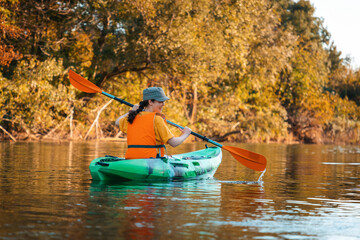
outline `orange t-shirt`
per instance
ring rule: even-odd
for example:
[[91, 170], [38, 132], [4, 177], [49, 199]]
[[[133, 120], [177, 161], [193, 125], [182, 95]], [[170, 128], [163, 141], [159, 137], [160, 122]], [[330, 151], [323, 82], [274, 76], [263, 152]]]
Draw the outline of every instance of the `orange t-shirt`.
[[[166, 124], [166, 123], [163, 118], [160, 114], [156, 114], [155, 118], [154, 123], [155, 136], [156, 144], [159, 145], [162, 143], [167, 143], [169, 139], [173, 138], [174, 136]], [[120, 119], [119, 124], [120, 130], [125, 133], [127, 132], [127, 128], [129, 123], [127, 120], [127, 117], [123, 117], [125, 118]], [[141, 112], [137, 115], [142, 115], [149, 114], [149, 112]]]

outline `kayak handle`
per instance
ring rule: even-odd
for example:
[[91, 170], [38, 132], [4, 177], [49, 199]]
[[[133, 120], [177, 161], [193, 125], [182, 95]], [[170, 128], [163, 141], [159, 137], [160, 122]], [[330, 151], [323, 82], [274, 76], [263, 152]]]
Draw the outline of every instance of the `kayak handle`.
[[94, 165], [100, 165], [101, 166], [108, 167], [109, 165], [109, 163], [107, 163], [99, 161], [100, 162], [98, 162]]

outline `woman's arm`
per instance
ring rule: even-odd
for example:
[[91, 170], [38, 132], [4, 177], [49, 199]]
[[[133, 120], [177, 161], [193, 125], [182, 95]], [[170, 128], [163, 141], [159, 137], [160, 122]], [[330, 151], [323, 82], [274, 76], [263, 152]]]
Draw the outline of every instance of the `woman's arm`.
[[170, 139], [169, 139], [167, 143], [173, 147], [175, 147], [181, 144], [188, 138], [192, 131], [190, 128], [186, 127], [184, 129], [180, 129], [183, 133], [182, 135], [178, 137], [174, 137]]
[[118, 126], [119, 126], [119, 123], [121, 119], [128, 116], [128, 113], [125, 114], [121, 116], [115, 121], [115, 125]]
[[[115, 125], [118, 126], [119, 126], [119, 123], [122, 118], [127, 117], [129, 113], [127, 113], [121, 116], [115, 121]], [[135, 104], [132, 109], [134, 111], [138, 109], [139, 107], [139, 105], [137, 104]]]

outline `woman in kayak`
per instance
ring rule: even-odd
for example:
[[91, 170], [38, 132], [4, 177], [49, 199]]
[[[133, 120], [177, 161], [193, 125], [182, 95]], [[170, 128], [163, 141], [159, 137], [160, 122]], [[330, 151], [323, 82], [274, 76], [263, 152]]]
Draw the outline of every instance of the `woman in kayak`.
[[191, 129], [187, 127], [180, 129], [182, 131], [182, 135], [176, 138], [171, 132], [166, 124], [165, 116], [161, 113], [162, 109], [165, 105], [165, 101], [170, 99], [165, 94], [162, 88], [158, 87], [151, 87], [143, 90], [143, 100], [138, 105], [134, 105], [133, 109], [126, 114], [118, 118], [115, 123], [119, 127], [122, 132], [127, 133], [127, 140], [128, 148], [124, 157], [127, 159], [150, 158], [163, 157], [166, 143], [174, 147], [178, 146], [186, 140], [191, 133]]

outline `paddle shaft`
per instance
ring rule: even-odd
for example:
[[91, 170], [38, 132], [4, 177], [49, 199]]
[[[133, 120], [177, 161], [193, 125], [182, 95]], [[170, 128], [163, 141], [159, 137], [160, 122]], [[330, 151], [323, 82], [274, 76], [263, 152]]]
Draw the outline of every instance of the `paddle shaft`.
[[[206, 137], [192, 131], [191, 130], [191, 134], [203, 140], [213, 144], [221, 148], [224, 146]], [[106, 96], [122, 103], [131, 107], [135, 106], [134, 105], [122, 99], [116, 97], [110, 94], [103, 91], [101, 93]], [[168, 124], [172, 125], [179, 128], [183, 129], [185, 128], [168, 120], [166, 120]]]

